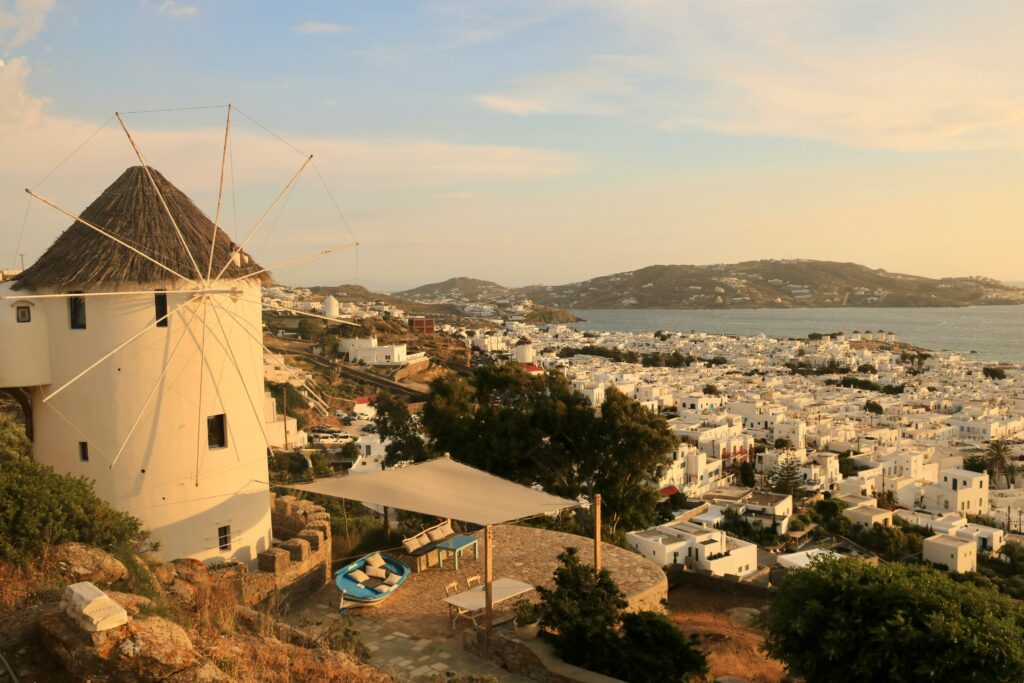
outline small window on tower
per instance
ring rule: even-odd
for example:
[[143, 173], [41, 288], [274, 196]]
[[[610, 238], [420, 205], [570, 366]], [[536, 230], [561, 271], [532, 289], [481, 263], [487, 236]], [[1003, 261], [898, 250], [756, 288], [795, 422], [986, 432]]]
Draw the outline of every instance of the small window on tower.
[[229, 551], [231, 548], [231, 529], [229, 524], [218, 528], [218, 546], [221, 551]]
[[70, 323], [70, 329], [86, 329], [86, 307], [85, 298], [73, 296], [68, 299]]
[[31, 323], [31, 310], [30, 306], [24, 305], [26, 306], [16, 306], [16, 321], [19, 323]]
[[89, 450], [87, 442], [79, 442], [79, 456], [81, 462], [89, 462]]
[[227, 445], [226, 420], [225, 414], [220, 414], [208, 417], [207, 423], [208, 429], [208, 447], [212, 449], [219, 448], [225, 448]]
[[157, 292], [154, 297], [156, 324], [157, 327], [168, 327], [168, 303], [167, 294], [164, 292]]

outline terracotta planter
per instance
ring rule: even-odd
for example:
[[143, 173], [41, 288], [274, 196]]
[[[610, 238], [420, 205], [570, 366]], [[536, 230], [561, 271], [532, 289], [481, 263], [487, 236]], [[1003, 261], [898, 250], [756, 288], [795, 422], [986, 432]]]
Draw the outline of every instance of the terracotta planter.
[[515, 628], [515, 634], [518, 639], [526, 641], [535, 639], [538, 635], [540, 626], [539, 622], [533, 622], [535, 623], [520, 626], [516, 621]]

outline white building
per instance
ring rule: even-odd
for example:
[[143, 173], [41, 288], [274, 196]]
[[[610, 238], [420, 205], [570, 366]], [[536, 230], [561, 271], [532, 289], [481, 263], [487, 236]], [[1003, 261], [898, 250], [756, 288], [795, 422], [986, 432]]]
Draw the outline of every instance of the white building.
[[950, 571], [960, 573], [977, 571], [977, 545], [971, 540], [943, 534], [937, 534], [923, 540], [922, 558], [928, 562], [946, 567]]
[[[30, 400], [34, 458], [60, 472], [93, 479], [98, 497], [139, 518], [159, 544], [162, 559], [190, 557], [209, 562], [233, 559], [252, 564], [258, 553], [270, 548], [271, 533], [261, 340], [254, 331], [262, 330], [261, 287], [260, 269], [183, 194], [154, 169], [151, 173], [179, 227], [174, 230], [142, 166], [127, 169], [81, 216], [144, 254], [155, 256], [150, 260], [77, 221], [17, 280], [0, 284], [0, 387], [17, 389]], [[203, 295], [186, 276], [197, 277], [211, 250], [211, 235], [215, 235], [214, 273], [225, 265], [223, 276]]]
[[718, 529], [704, 527], [678, 518], [677, 520], [643, 531], [627, 532], [626, 537], [627, 544], [637, 552], [660, 566], [671, 564], [684, 564], [717, 576], [730, 575], [744, 577], [757, 572], [757, 545], [730, 537], [725, 532]]
[[989, 477], [987, 473], [981, 473], [955, 468], [941, 470], [937, 483], [923, 486], [919, 507], [932, 513], [957, 512], [963, 516], [972, 515], [986, 515], [989, 510]]
[[265, 429], [270, 445], [274, 448], [280, 448], [289, 449], [307, 443], [307, 436], [305, 432], [298, 429], [296, 418], [277, 413], [276, 401], [268, 390], [264, 396]]
[[366, 338], [345, 338], [338, 340], [337, 349], [339, 353], [347, 357], [348, 361], [354, 363], [364, 363], [368, 365], [405, 365], [408, 361], [406, 344], [400, 344], [380, 346], [376, 337]]

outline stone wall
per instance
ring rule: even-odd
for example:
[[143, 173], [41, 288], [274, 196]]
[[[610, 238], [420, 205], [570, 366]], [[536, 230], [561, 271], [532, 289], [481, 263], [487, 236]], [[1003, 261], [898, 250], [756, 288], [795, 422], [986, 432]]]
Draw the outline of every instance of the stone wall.
[[483, 632], [475, 629], [463, 633], [463, 648], [483, 658], [488, 658], [495, 662], [510, 672], [520, 674], [541, 683], [621, 683], [617, 679], [565, 663], [555, 655], [550, 645], [542, 640], [522, 641], [516, 638], [511, 630], [501, 629], [492, 632], [489, 657], [485, 647]]
[[742, 581], [732, 578], [720, 577], [686, 569], [681, 565], [670, 565], [667, 571], [668, 582], [671, 590], [681, 586], [706, 590], [723, 591], [735, 595], [756, 598], [770, 598], [771, 592], [767, 585]]
[[211, 567], [211, 581], [232, 586], [245, 606], [251, 606], [262, 602], [275, 593], [283, 594], [286, 599], [307, 595], [317, 590], [331, 580], [332, 539], [330, 514], [322, 507], [307, 500], [300, 500], [292, 496], [278, 496], [271, 493], [271, 512], [274, 547], [257, 555], [257, 570], [251, 572], [243, 565], [230, 565], [221, 569]]

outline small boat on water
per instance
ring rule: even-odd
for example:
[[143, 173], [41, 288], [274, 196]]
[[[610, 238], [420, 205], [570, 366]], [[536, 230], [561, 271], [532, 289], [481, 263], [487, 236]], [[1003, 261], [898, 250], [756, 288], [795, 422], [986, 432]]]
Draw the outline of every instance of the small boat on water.
[[404, 582], [410, 574], [409, 567], [391, 555], [375, 552], [361, 557], [338, 570], [334, 576], [335, 585], [343, 593], [342, 606], [371, 606], [382, 602], [391, 596]]

